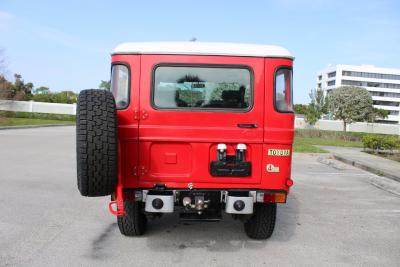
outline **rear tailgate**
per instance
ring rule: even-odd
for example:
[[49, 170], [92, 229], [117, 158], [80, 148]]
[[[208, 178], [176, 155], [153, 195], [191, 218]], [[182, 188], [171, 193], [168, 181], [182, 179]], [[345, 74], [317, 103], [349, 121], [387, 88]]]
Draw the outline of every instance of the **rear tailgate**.
[[[166, 184], [170, 187], [186, 187], [188, 183], [195, 183], [199, 186], [212, 188], [224, 185], [245, 184], [256, 184], [260, 182], [262, 166], [262, 151], [264, 120], [264, 58], [236, 57], [194, 56], [155, 55], [141, 55], [140, 97], [139, 148], [139, 186], [149, 186], [160, 183]], [[210, 162], [217, 159], [217, 146], [220, 142], [227, 145], [227, 155], [234, 155], [237, 144], [244, 143], [247, 147], [244, 158], [252, 163], [251, 175], [243, 177], [218, 177], [210, 175]], [[237, 124], [253, 125], [253, 128], [243, 128]]]

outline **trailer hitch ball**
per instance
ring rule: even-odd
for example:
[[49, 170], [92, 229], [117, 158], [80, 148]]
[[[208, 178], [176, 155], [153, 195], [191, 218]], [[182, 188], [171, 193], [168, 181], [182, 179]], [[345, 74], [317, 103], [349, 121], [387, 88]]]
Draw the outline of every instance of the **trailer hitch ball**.
[[158, 209], [157, 210], [162, 208], [164, 204], [162, 200], [160, 198], [156, 198], [152, 201], [152, 205], [154, 209]]
[[204, 209], [204, 205], [205, 203], [203, 199], [197, 199], [196, 201], [195, 208], [196, 210], [201, 211]]
[[191, 207], [191, 205], [192, 201], [190, 197], [184, 197], [182, 201], [183, 206], [187, 209], [190, 209]]
[[245, 204], [244, 201], [240, 200], [238, 200], [234, 202], [233, 206], [236, 211], [241, 211], [245, 208]]

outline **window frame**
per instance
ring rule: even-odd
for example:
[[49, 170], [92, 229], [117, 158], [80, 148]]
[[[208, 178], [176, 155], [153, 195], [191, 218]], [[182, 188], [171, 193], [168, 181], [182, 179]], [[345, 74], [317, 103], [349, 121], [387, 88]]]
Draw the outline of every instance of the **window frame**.
[[[154, 110], [167, 111], [200, 112], [222, 112], [245, 113], [250, 112], [254, 107], [254, 74], [253, 70], [250, 66], [241, 64], [223, 64], [201, 63], [195, 63], [197, 64], [189, 63], [179, 63], [167, 62], [163, 62], [154, 65], [152, 69], [151, 85], [150, 92], [150, 105]], [[250, 77], [250, 86], [249, 105], [246, 109], [230, 108], [212, 108], [190, 107], [175, 107], [177, 108], [169, 107], [171, 108], [158, 107], [155, 103], [155, 78], [156, 70], [160, 67], [173, 67], [206, 68], [217, 68], [240, 69], [244, 69], [249, 71]]]
[[[128, 89], [127, 100], [127, 104], [125, 107], [121, 108], [116, 107], [117, 110], [124, 110], [128, 109], [130, 105], [131, 95], [131, 69], [129, 63], [122, 61], [114, 61], [116, 62], [112, 62], [111, 66], [110, 77], [110, 91], [112, 94], [112, 81], [113, 67], [117, 65], [121, 65], [127, 67], [128, 73]], [[114, 96], [114, 101], [116, 102], [115, 99], [115, 97]]]
[[[275, 111], [279, 112], [280, 113], [290, 113], [294, 114], [293, 92], [293, 67], [291, 66], [280, 66], [275, 69], [273, 79], [273, 104]], [[291, 96], [291, 104], [292, 110], [290, 111], [285, 111], [279, 110], [276, 104], [276, 82], [277, 72], [281, 70], [290, 70], [291, 74], [291, 86], [290, 90]]]

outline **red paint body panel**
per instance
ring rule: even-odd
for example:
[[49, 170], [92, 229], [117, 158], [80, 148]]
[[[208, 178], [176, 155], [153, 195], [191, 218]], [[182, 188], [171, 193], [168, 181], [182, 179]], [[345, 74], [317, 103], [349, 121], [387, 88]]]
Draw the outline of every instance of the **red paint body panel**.
[[[118, 130], [120, 153], [120, 181], [118, 186], [124, 188], [152, 188], [156, 184], [165, 184], [167, 188], [188, 188], [188, 184], [192, 183], [194, 188], [209, 188], [268, 189], [288, 191], [287, 182], [291, 173], [291, 154], [287, 156], [268, 156], [268, 149], [292, 149], [294, 129], [294, 113], [278, 113], [274, 107], [274, 77], [276, 69], [283, 66], [292, 67], [292, 60], [275, 58], [212, 56], [166, 55], [112, 55], [112, 61], [127, 64], [130, 69], [130, 103], [127, 109], [118, 111]], [[216, 111], [157, 110], [151, 106], [151, 91], [153, 70], [156, 65], [161, 63], [216, 64], [238, 65], [250, 67], [253, 74], [253, 104], [251, 110], [246, 112]], [[252, 162], [252, 175], [247, 177], [212, 177], [209, 170], [210, 162], [216, 159], [216, 146], [220, 142], [228, 145], [228, 154], [234, 155], [236, 144], [241, 143], [247, 144], [246, 160]], [[272, 164], [279, 167], [280, 172], [272, 173], [266, 171], [266, 164]], [[238, 123], [247, 124], [256, 124], [258, 128], [237, 128]]]

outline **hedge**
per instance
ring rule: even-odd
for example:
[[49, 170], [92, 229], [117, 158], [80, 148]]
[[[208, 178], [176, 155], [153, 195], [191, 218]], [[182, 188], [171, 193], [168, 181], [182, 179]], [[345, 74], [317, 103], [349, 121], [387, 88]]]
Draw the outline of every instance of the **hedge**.
[[362, 138], [364, 149], [366, 148], [371, 149], [375, 151], [384, 150], [389, 150], [400, 149], [400, 139], [392, 136], [385, 137], [387, 136], [369, 135], [367, 135]]

